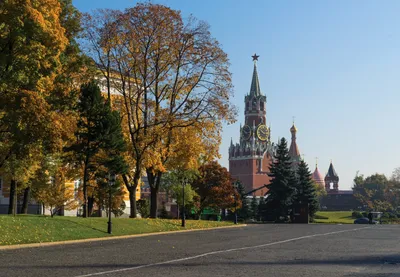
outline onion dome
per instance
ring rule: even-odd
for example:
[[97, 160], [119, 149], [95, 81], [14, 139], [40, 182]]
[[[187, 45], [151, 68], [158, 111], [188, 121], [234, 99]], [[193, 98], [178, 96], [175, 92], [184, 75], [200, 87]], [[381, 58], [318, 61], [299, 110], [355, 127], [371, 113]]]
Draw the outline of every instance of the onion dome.
[[325, 187], [325, 183], [324, 178], [322, 174], [319, 170], [317, 166], [317, 164], [314, 173], [313, 171], [312, 178], [316, 183], [324, 188]]
[[291, 126], [290, 131], [292, 133], [296, 133], [297, 132], [297, 128], [293, 122], [292, 128]]
[[297, 129], [293, 122], [292, 128], [291, 126], [290, 130], [292, 134], [291, 143], [289, 149], [289, 155], [292, 159], [293, 160], [300, 161], [300, 152], [298, 146], [296, 142], [296, 135]]

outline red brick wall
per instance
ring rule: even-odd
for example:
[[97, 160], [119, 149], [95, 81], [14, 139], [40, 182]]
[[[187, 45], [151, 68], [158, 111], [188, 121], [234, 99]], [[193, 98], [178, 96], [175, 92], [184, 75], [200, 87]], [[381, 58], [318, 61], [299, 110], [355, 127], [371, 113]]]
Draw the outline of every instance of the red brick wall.
[[[243, 183], [246, 192], [256, 189], [270, 182], [270, 177], [266, 174], [269, 172], [270, 158], [269, 156], [264, 156], [261, 166], [257, 165], [260, 160], [252, 158], [240, 160], [229, 160], [229, 170], [232, 177], [239, 180]], [[260, 196], [265, 195], [268, 189], [264, 188], [255, 192], [255, 196]], [[260, 166], [261, 168], [261, 173], [260, 170]]]

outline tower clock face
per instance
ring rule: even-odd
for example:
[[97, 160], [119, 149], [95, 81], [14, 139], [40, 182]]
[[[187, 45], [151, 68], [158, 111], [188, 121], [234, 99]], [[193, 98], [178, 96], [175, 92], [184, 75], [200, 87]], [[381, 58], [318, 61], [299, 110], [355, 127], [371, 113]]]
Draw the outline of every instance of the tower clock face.
[[247, 125], [245, 125], [242, 129], [242, 135], [245, 140], [248, 140], [251, 136], [251, 128]]
[[263, 124], [261, 124], [257, 129], [257, 134], [258, 138], [262, 141], [266, 141], [268, 139], [269, 135], [269, 130], [267, 126]]

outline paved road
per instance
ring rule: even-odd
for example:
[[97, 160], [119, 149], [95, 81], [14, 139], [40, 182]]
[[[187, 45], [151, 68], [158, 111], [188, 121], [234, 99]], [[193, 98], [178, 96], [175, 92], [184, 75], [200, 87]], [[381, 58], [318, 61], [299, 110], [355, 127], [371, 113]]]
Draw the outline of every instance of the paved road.
[[238, 228], [203, 231], [96, 242], [12, 250], [0, 250], [0, 276], [41, 276], [73, 277], [80, 276], [102, 276], [106, 277], [147, 276], [155, 277], [162, 276], [293, 276], [354, 276], [358, 277], [373, 276], [400, 276], [400, 226], [326, 225], [274, 225], [254, 225]]

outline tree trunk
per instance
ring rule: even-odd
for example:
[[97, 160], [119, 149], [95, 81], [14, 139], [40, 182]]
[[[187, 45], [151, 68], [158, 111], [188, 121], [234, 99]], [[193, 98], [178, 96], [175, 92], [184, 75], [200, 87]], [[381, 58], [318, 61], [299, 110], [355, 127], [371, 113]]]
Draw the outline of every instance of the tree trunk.
[[140, 175], [139, 174], [135, 175], [133, 182], [133, 184], [130, 183], [127, 175], [123, 173], [122, 177], [126, 187], [129, 193], [130, 207], [130, 218], [136, 218], [137, 216], [137, 211], [136, 196], [136, 192], [137, 186], [139, 182]]
[[87, 155], [84, 167], [83, 185], [83, 194], [84, 198], [83, 211], [83, 218], [89, 217], [88, 216], [88, 201], [87, 184], [88, 166], [89, 155]]
[[28, 206], [30, 195], [30, 187], [26, 187], [28, 188], [25, 188], [24, 193], [23, 203], [21, 209], [21, 213], [24, 214], [28, 214]]
[[93, 212], [94, 200], [95, 200], [94, 197], [88, 197], [88, 202], [87, 213], [88, 211], [87, 216], [89, 217], [91, 216]]
[[132, 186], [130, 186], [128, 190], [129, 191], [130, 209], [130, 218], [136, 218], [137, 216], [137, 212], [136, 195], [136, 187]]
[[49, 208], [51, 217], [52, 219], [54, 216], [55, 211], [54, 210], [52, 206], [50, 206], [50, 210]]
[[157, 218], [158, 204], [157, 198], [158, 194], [157, 191], [156, 193], [157, 188], [150, 186], [151, 197], [150, 198], [151, 205], [150, 212], [150, 218]]
[[11, 181], [10, 187], [10, 191], [9, 202], [8, 214], [14, 214], [16, 195], [16, 182], [13, 178]]
[[149, 171], [148, 170], [147, 174], [150, 187], [151, 197], [151, 201], [150, 218], [157, 218], [158, 206], [158, 194], [160, 187], [161, 182], [162, 172], [158, 172], [155, 174]]
[[103, 207], [102, 205], [99, 205], [97, 215], [98, 217], [102, 217], [102, 213]]

